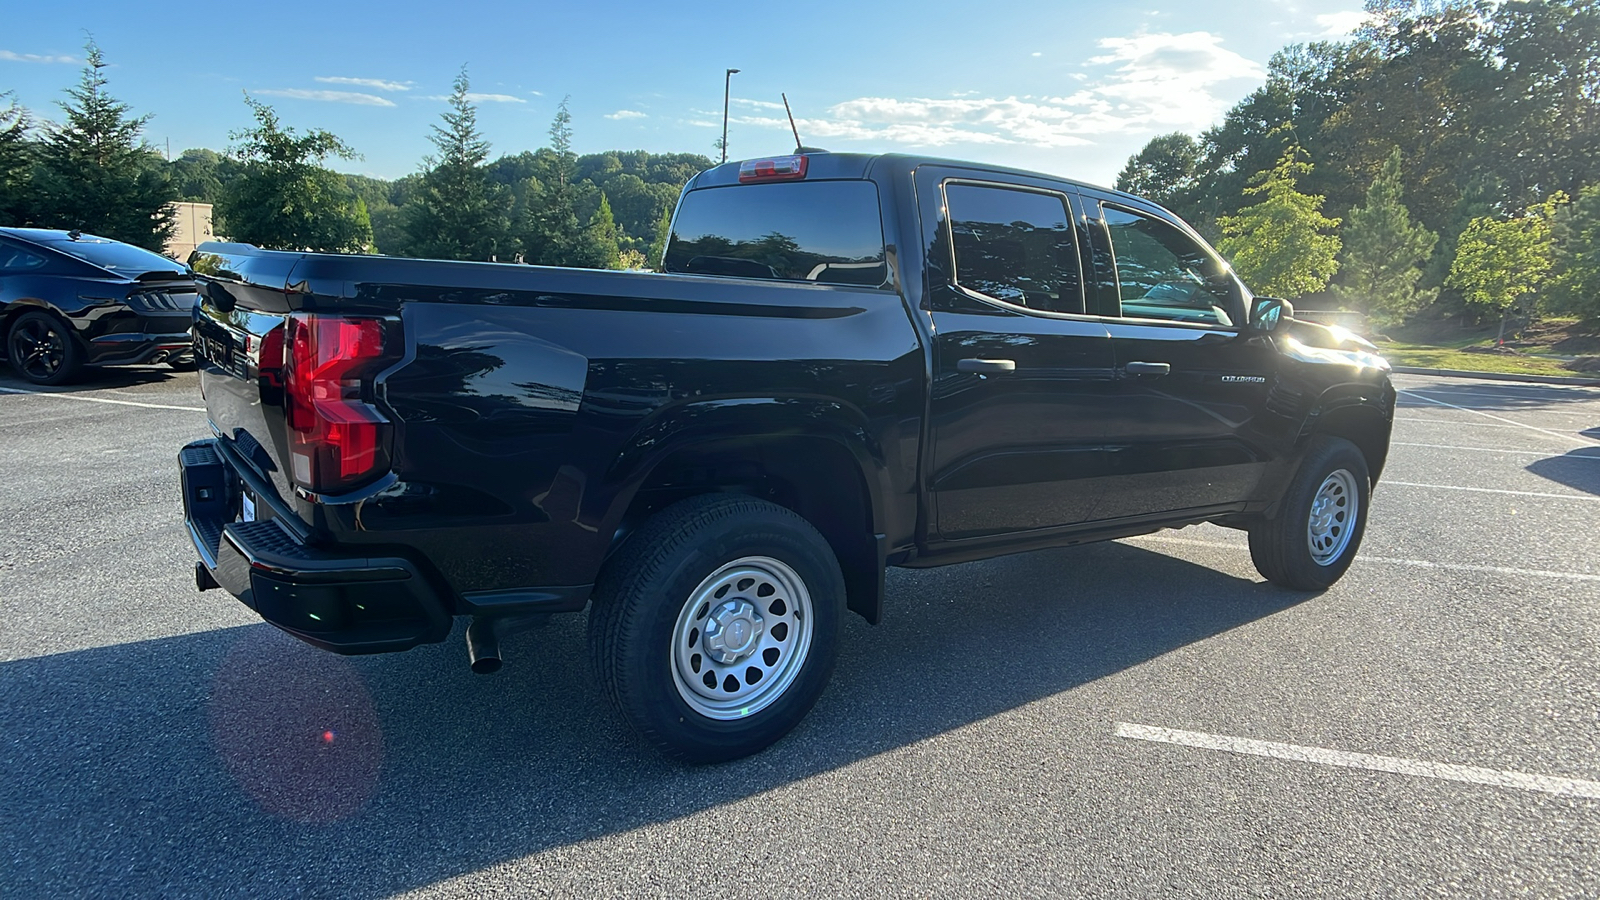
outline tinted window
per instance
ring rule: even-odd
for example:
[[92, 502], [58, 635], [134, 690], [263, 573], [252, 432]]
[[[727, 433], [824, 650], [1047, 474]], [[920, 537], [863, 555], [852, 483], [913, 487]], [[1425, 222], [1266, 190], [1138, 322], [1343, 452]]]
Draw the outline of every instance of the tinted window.
[[0, 243], [0, 272], [14, 273], [33, 270], [41, 268], [46, 264], [46, 258], [39, 254], [7, 244]]
[[155, 271], [182, 272], [184, 267], [174, 261], [138, 247], [84, 234], [79, 240], [60, 239], [39, 242], [53, 249], [120, 274], [129, 275]]
[[1064, 197], [1055, 194], [950, 183], [945, 190], [958, 285], [999, 301], [1041, 310], [1075, 313], [1084, 312], [1078, 251]]
[[664, 262], [667, 272], [719, 275], [874, 286], [886, 281], [885, 251], [876, 185], [865, 181], [824, 181], [749, 185], [692, 190], [684, 198], [677, 213]]
[[1160, 219], [1108, 206], [1102, 210], [1112, 243], [1123, 316], [1231, 326], [1242, 314], [1232, 278], [1219, 260], [1181, 230]]

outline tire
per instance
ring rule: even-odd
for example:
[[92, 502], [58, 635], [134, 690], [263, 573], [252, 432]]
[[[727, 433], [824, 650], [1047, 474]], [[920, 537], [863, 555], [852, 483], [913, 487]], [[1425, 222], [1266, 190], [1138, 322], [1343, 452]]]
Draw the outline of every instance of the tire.
[[13, 369], [23, 378], [35, 384], [51, 386], [69, 383], [76, 378], [82, 367], [83, 353], [69, 327], [50, 314], [42, 311], [28, 311], [13, 320], [7, 338], [7, 350]]
[[603, 569], [596, 586], [588, 626], [589, 647], [598, 681], [619, 712], [639, 735], [668, 757], [691, 763], [721, 762], [754, 754], [782, 738], [810, 711], [831, 676], [846, 597], [842, 574], [829, 545], [807, 521], [783, 507], [740, 495], [712, 494], [681, 501], [655, 515], [627, 539]]
[[1367, 520], [1371, 482], [1366, 460], [1355, 444], [1341, 438], [1323, 435], [1314, 437], [1285, 493], [1275, 518], [1264, 520], [1248, 530], [1252, 560], [1260, 574], [1274, 584], [1300, 591], [1321, 591], [1332, 585], [1347, 571], [1358, 550]]

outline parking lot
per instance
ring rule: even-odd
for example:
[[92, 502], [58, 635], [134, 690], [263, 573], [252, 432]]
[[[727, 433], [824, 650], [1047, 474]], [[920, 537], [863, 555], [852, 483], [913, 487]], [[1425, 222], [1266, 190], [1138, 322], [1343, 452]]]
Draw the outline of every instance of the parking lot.
[[221, 592], [195, 593], [176, 480], [177, 448], [208, 433], [194, 376], [150, 368], [114, 372], [70, 392], [42, 394], [0, 375], [0, 894], [7, 896], [869, 896], [1600, 896], [1600, 389], [1396, 375], [1402, 407], [1361, 555], [1346, 578], [1322, 596], [1270, 588], [1253, 570], [1243, 534], [1210, 526], [935, 570], [890, 572], [887, 621], [873, 628], [850, 616], [834, 681], [811, 716], [774, 749], [735, 764], [691, 769], [664, 763], [626, 733], [587, 674], [580, 616], [508, 640], [501, 674], [472, 676], [460, 637], [402, 654], [346, 659], [298, 645]]

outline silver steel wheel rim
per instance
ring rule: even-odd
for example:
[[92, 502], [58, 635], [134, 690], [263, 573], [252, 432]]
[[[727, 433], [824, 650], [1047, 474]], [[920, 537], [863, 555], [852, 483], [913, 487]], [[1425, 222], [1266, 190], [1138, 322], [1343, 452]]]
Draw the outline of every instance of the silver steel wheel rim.
[[681, 610], [671, 636], [671, 666], [674, 684], [681, 699], [700, 715], [719, 720], [736, 720], [759, 712], [781, 697], [803, 669], [813, 637], [813, 603], [803, 580], [792, 568], [777, 559], [756, 556], [738, 559], [720, 566], [695, 588]]
[[1337, 469], [1326, 477], [1314, 496], [1311, 506], [1307, 529], [1308, 548], [1313, 561], [1320, 566], [1329, 566], [1341, 557], [1351, 541], [1359, 512], [1359, 498], [1355, 477], [1347, 469]]

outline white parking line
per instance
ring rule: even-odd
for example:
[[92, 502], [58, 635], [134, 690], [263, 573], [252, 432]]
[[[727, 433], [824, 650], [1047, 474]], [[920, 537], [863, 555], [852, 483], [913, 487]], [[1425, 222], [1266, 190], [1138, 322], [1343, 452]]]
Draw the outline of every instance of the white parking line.
[[1534, 456], [1547, 459], [1577, 459], [1600, 460], [1600, 455], [1583, 454], [1579, 453], [1558, 454], [1554, 455], [1546, 451], [1534, 451], [1499, 448], [1491, 448], [1391, 441], [1391, 446], [1399, 446], [1434, 449], [1529, 456]]
[[1399, 392], [1408, 394], [1422, 400], [1442, 406], [1468, 412], [1504, 423], [1515, 426], [1560, 439], [1589, 446], [1600, 446], [1600, 444], [1572, 435], [1552, 431], [1501, 417], [1473, 408], [1460, 406], [1420, 394], [1415, 390], [1403, 389]]
[[[1600, 583], [1600, 575], [1594, 574], [1480, 565], [1436, 562], [1425, 560], [1376, 556], [1363, 554], [1357, 556], [1356, 563], [1395, 565], [1417, 568], [1525, 577], [1549, 578], [1573, 581]], [[1160, 543], [1247, 552], [1247, 544], [1209, 541], [1152, 535], [1147, 535], [1123, 540]]]
[[72, 394], [43, 391], [37, 391], [0, 387], [0, 393], [27, 395], [44, 396], [76, 401], [128, 406], [153, 409], [164, 409], [205, 412], [205, 408], [158, 404], [154, 404], [104, 398], [90, 397]]
[[1446, 419], [1428, 416], [1406, 415], [1396, 415], [1396, 423], [1416, 423], [1457, 427], [1489, 428], [1502, 429], [1514, 429], [1521, 426], [1484, 422]]
[[1537, 498], [1569, 500], [1592, 502], [1600, 502], [1600, 496], [1587, 495], [1549, 493], [1459, 486], [1404, 482], [1385, 479], [1382, 484], [1388, 486], [1394, 486], [1507, 495]]
[[1558, 796], [1600, 799], [1600, 782], [1579, 779], [1504, 771], [1485, 768], [1344, 751], [1118, 722], [1115, 728], [1116, 735], [1124, 738], [1306, 763], [1390, 773], [1538, 792]]

